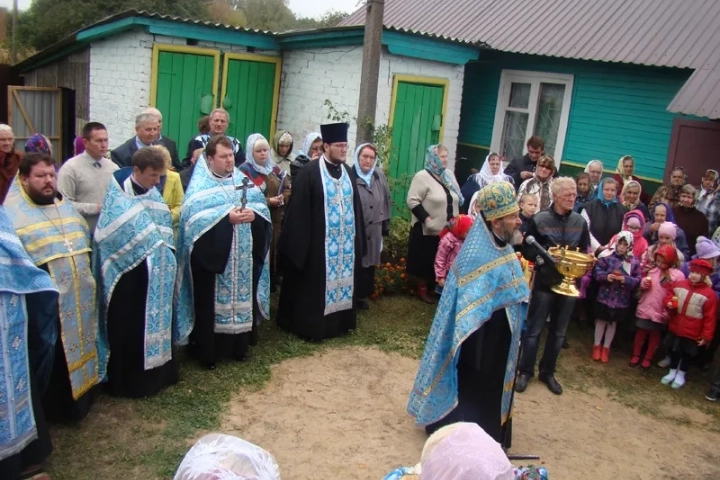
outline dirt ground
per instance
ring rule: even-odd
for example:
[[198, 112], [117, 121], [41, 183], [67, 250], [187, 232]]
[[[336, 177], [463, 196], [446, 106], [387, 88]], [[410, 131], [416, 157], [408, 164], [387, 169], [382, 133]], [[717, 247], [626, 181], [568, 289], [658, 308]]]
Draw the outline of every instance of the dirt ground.
[[[418, 365], [415, 360], [373, 349], [345, 348], [310, 357], [288, 360], [273, 368], [271, 381], [261, 391], [239, 395], [233, 399], [222, 430], [260, 445], [275, 455], [284, 480], [331, 478], [356, 479], [380, 479], [396, 466], [416, 464], [427, 436], [404, 411]], [[684, 423], [663, 420], [644, 414], [612, 399], [601, 388], [585, 393], [568, 389], [561, 397], [555, 397], [541, 384], [533, 382], [525, 393], [517, 396], [512, 453], [540, 454], [553, 480], [583, 478], [614, 479], [680, 479], [715, 478], [720, 472], [720, 434], [696, 428], [710, 420], [705, 413], [678, 405], [671, 414], [684, 419]]]

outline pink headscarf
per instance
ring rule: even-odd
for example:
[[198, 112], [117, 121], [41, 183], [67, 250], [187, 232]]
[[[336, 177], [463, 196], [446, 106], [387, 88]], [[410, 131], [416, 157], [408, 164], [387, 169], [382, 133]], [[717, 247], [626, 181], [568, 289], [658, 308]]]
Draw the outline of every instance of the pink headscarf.
[[484, 430], [474, 423], [464, 423], [459, 426], [428, 453], [421, 466], [420, 480], [514, 480], [515, 476], [510, 462], [498, 443], [489, 436]]

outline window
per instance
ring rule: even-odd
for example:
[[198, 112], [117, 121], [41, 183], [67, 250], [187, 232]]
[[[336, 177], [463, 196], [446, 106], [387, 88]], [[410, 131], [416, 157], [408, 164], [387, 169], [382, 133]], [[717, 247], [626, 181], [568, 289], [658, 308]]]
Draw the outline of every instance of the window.
[[491, 149], [506, 157], [508, 161], [524, 155], [526, 142], [533, 135], [537, 135], [545, 139], [545, 152], [554, 157], [558, 166], [561, 161], [567, 128], [572, 93], [573, 75], [523, 71], [502, 70], [501, 79], [493, 131]]

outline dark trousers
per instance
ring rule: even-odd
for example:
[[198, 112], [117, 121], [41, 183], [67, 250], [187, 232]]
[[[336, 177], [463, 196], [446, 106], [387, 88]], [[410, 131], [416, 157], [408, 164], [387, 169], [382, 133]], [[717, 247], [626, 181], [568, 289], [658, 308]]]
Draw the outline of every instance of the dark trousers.
[[522, 345], [523, 351], [519, 366], [519, 372], [533, 376], [536, 359], [539, 348], [540, 338], [549, 314], [550, 317], [549, 330], [542, 358], [539, 365], [540, 374], [554, 374], [558, 357], [565, 339], [566, 332], [576, 300], [576, 298], [561, 295], [546, 291], [535, 289], [532, 295], [526, 327], [522, 337]]
[[357, 277], [356, 297], [359, 299], [367, 299], [374, 293], [375, 279], [375, 266], [366, 267], [360, 268]]
[[669, 367], [672, 369], [677, 369], [682, 372], [686, 372], [689, 365], [693, 361], [693, 356], [681, 352], [675, 351], [670, 352], [670, 359], [671, 359]]

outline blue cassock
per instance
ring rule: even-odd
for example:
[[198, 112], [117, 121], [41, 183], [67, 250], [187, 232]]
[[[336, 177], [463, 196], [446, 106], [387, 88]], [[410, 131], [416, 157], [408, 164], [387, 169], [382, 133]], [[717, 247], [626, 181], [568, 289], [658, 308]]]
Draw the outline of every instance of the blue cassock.
[[146, 296], [145, 320], [144, 369], [149, 370], [163, 365], [172, 359], [172, 334], [174, 327], [184, 329], [173, 325], [172, 308], [172, 299], [177, 267], [174, 252], [174, 236], [171, 213], [159, 192], [154, 188], [141, 195], [135, 195], [130, 178], [131, 167], [127, 167], [116, 172], [108, 187], [93, 239], [93, 268], [100, 290], [100, 323], [98, 341], [100, 364], [99, 374], [101, 379], [105, 380], [110, 353], [107, 329], [107, 312], [114, 289], [121, 276], [146, 261], [148, 272], [148, 286]]
[[58, 293], [48, 273], [37, 267], [24, 249], [3, 207], [0, 205], [0, 461], [21, 452], [37, 436], [31, 398], [29, 361], [28, 354], [28, 322], [25, 299], [26, 294], [45, 291]]
[[482, 219], [478, 218], [468, 235], [448, 276], [434, 319], [408, 405], [408, 411], [421, 426], [440, 421], [458, 405], [458, 388], [457, 367], [460, 347], [464, 341], [487, 322], [495, 311], [505, 308], [512, 337], [505, 372], [501, 416], [503, 425], [511, 415], [511, 400], [521, 332], [530, 292], [516, 254], [511, 246], [499, 247]]
[[[191, 262], [192, 251], [196, 241], [241, 204], [242, 190], [236, 190], [246, 176], [236, 168], [230, 177], [219, 178], [210, 173], [204, 154], [198, 160], [181, 208], [179, 227], [178, 275], [175, 298], [175, 318], [190, 320], [182, 323], [184, 329], [177, 332], [177, 338], [186, 339], [193, 327], [195, 314]], [[237, 334], [251, 332], [253, 324], [253, 301], [257, 302], [261, 314], [265, 319], [269, 319], [269, 253], [265, 257], [254, 300], [253, 295], [253, 241], [250, 223], [235, 224], [230, 258], [223, 273], [217, 276], [216, 282], [215, 319], [215, 334]], [[246, 207], [267, 221], [270, 229], [271, 222], [269, 210], [263, 193], [248, 178], [247, 201]]]

